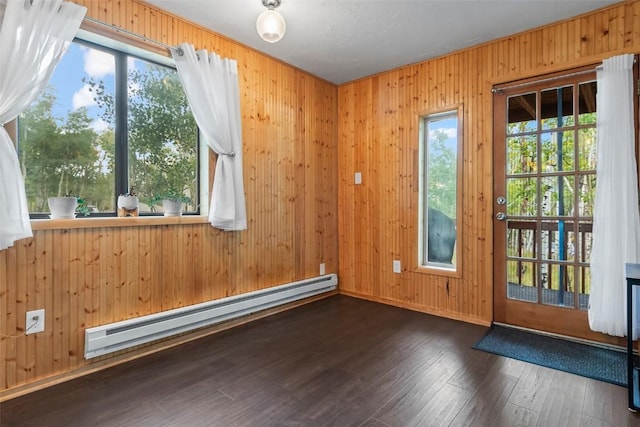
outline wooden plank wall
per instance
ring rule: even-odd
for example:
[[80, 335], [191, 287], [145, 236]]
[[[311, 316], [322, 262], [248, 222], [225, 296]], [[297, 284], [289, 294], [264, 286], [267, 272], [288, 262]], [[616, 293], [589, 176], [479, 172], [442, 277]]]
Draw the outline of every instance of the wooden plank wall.
[[[71, 376], [89, 363], [84, 360], [84, 329], [89, 327], [264, 288], [318, 275], [320, 262], [325, 262], [327, 274], [338, 271], [337, 178], [337, 87], [322, 80], [135, 0], [78, 1], [88, 7], [87, 16], [173, 46], [186, 41], [238, 60], [243, 128], [245, 189], [247, 203], [248, 231], [222, 232], [206, 224], [50, 229], [39, 224], [33, 238], [20, 241], [13, 247], [0, 253], [0, 393], [53, 376]], [[45, 333], [24, 336], [26, 311], [41, 308], [47, 312]]]
[[[338, 91], [338, 127], [340, 290], [344, 293], [448, 317], [484, 324], [491, 323], [493, 298], [492, 247], [492, 85], [596, 63], [613, 55], [640, 52], [640, 1], [626, 1], [605, 9], [421, 63], [404, 67], [342, 85]], [[462, 278], [454, 278], [417, 272], [417, 186], [418, 114], [458, 104], [464, 105], [464, 119], [462, 233]], [[402, 260], [402, 274], [392, 273], [392, 259]], [[354, 172], [362, 172], [363, 185], [354, 185]]]

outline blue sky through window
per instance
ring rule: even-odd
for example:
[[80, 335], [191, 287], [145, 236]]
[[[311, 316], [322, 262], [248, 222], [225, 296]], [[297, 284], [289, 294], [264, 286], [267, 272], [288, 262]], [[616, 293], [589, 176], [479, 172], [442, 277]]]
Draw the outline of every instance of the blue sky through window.
[[101, 109], [96, 105], [93, 93], [88, 91], [89, 83], [82, 82], [83, 78], [88, 81], [91, 77], [97, 80], [102, 80], [107, 91], [113, 94], [114, 86], [115, 64], [114, 57], [108, 53], [82, 45], [72, 43], [58, 65], [48, 84], [52, 89], [57, 100], [53, 110], [54, 117], [63, 118], [70, 112], [82, 107], [86, 107], [92, 120], [92, 127], [99, 133], [105, 130], [109, 125], [101, 119]]

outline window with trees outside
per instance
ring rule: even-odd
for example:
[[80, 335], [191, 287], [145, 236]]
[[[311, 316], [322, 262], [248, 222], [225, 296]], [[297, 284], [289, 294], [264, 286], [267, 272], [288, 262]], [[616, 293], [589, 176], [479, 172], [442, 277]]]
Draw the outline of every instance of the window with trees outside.
[[420, 133], [419, 150], [420, 154], [419, 207], [419, 263], [421, 267], [431, 267], [443, 270], [458, 271], [460, 267], [460, 258], [457, 252], [460, 246], [460, 234], [457, 227], [461, 194], [459, 187], [459, 172], [461, 168], [461, 131], [460, 127], [462, 110], [461, 106], [455, 109], [430, 114], [420, 118]]
[[171, 59], [110, 43], [109, 47], [77, 39], [71, 45], [52, 77], [47, 88], [18, 118], [17, 147], [26, 189], [29, 210], [32, 218], [47, 217], [48, 209], [47, 198], [58, 196], [74, 196], [80, 198], [90, 216], [116, 216], [117, 196], [133, 192], [139, 199], [140, 215], [163, 212], [161, 200], [164, 195], [175, 193], [183, 197], [185, 213], [199, 213], [200, 199], [198, 130], [178, 76]]

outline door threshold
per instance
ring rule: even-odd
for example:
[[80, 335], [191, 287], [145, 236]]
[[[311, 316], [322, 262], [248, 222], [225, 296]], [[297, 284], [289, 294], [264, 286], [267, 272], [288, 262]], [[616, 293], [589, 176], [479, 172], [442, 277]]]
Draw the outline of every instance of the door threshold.
[[[493, 322], [493, 325], [497, 325], [503, 327], [521, 330], [536, 334], [541, 335], [562, 339], [569, 341], [580, 343], [592, 346], [625, 353], [627, 351], [626, 347], [610, 344], [584, 339], [539, 330], [498, 322]], [[633, 352], [637, 353], [637, 349]]]

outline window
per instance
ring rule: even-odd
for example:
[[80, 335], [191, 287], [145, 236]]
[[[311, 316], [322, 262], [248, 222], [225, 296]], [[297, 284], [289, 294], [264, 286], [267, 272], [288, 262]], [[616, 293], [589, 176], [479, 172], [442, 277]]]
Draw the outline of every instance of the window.
[[116, 216], [116, 197], [132, 191], [139, 197], [139, 214], [151, 214], [162, 211], [161, 203], [152, 200], [172, 190], [186, 197], [185, 213], [198, 213], [200, 202], [198, 131], [178, 75], [169, 58], [142, 52], [121, 46], [113, 49], [114, 42], [109, 43], [110, 47], [77, 39], [72, 44], [53, 75], [46, 90], [18, 119], [18, 151], [25, 182], [29, 210], [35, 218], [47, 216], [47, 197], [69, 195], [81, 198], [95, 216]]
[[420, 117], [420, 146], [419, 219], [419, 266], [457, 272], [460, 266], [460, 234], [458, 224], [461, 193], [459, 186], [459, 172], [461, 168], [461, 134], [460, 127], [462, 108], [453, 110], [435, 113]]

